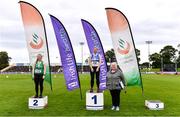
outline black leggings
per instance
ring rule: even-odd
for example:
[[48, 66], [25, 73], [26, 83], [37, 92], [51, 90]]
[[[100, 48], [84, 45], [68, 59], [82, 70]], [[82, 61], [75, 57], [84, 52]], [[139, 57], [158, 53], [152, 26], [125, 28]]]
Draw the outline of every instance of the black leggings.
[[[93, 88], [94, 84], [94, 76], [96, 73], [96, 84], [98, 89], [99, 87], [100, 82], [99, 79], [99, 72], [100, 71], [96, 72], [97, 67], [92, 67], [93, 69], [93, 73], [90, 69], [91, 81], [91, 88]], [[100, 69], [99, 68], [99, 70], [100, 70]]]
[[43, 80], [44, 82], [43, 75], [41, 74], [35, 74], [34, 76], [34, 80], [35, 86], [36, 96], [38, 96], [39, 84], [40, 86], [40, 96], [42, 96], [43, 90]]
[[112, 99], [112, 105], [115, 106], [120, 106], [120, 94], [121, 90], [113, 89], [115, 90], [110, 90], [111, 95]]

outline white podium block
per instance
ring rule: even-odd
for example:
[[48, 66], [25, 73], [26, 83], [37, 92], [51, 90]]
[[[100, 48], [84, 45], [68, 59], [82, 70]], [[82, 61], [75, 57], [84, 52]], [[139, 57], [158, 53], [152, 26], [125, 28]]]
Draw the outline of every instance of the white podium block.
[[46, 107], [48, 103], [48, 98], [49, 97], [45, 96], [42, 98], [36, 98], [30, 97], [29, 100], [29, 105], [28, 103], [29, 109], [42, 109]]
[[148, 109], [153, 110], [163, 110], [164, 108], [164, 103], [159, 100], [145, 100], [145, 105]]
[[86, 109], [89, 110], [103, 110], [104, 106], [104, 99], [103, 92], [98, 93], [92, 92], [91, 94], [88, 90], [88, 92], [86, 92]]

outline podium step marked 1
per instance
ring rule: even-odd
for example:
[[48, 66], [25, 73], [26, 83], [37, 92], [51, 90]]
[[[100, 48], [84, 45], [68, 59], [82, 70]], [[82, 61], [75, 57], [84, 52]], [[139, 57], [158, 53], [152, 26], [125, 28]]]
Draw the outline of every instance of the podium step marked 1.
[[46, 107], [48, 103], [48, 98], [49, 97], [45, 96], [42, 98], [36, 98], [30, 97], [29, 100], [29, 104], [28, 102], [29, 109], [42, 109]]
[[104, 99], [103, 92], [98, 93], [94, 92], [90, 93], [88, 90], [86, 93], [86, 109], [89, 110], [103, 110], [104, 108]]

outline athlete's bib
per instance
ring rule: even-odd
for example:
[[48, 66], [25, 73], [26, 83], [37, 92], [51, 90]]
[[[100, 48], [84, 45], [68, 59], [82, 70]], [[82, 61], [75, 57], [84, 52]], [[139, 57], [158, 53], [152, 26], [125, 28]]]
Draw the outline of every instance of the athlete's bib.
[[34, 73], [37, 74], [44, 74], [44, 66], [42, 61], [38, 61], [35, 66]]
[[94, 52], [91, 56], [92, 66], [96, 67], [97, 66], [98, 66], [100, 58], [98, 53], [94, 54]]
[[36, 69], [35, 70], [36, 75], [37, 74], [41, 74], [42, 72], [42, 70]]

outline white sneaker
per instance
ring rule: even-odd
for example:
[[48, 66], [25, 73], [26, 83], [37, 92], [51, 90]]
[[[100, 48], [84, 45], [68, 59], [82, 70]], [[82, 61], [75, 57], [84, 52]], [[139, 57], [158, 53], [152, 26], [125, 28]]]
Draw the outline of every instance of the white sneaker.
[[111, 110], [115, 110], [115, 106], [112, 106]]
[[117, 106], [115, 110], [118, 111], [119, 111], [119, 106]]

